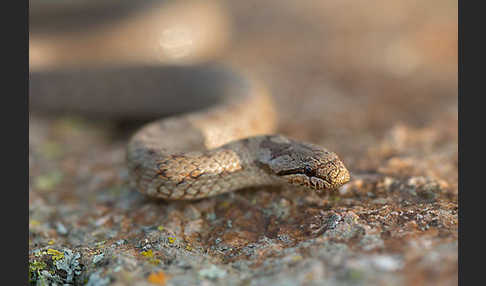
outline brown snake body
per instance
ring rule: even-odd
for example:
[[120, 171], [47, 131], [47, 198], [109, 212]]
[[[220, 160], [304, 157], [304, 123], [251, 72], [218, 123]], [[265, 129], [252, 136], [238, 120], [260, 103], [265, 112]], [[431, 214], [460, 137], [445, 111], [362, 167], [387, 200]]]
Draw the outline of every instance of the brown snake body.
[[[132, 181], [140, 191], [150, 196], [173, 200], [203, 198], [251, 186], [289, 184], [317, 190], [334, 189], [349, 181], [350, 175], [337, 155], [321, 147], [271, 134], [275, 132], [277, 112], [263, 85], [234, 69], [216, 65], [169, 66], [162, 64], [183, 56], [202, 54], [205, 44], [223, 42], [226, 23], [222, 7], [218, 3], [210, 1], [173, 2], [154, 6], [150, 9], [142, 9], [141, 3], [130, 1], [89, 1], [85, 3], [50, 3], [35, 0], [32, 6], [31, 16], [33, 24], [30, 41], [32, 63], [29, 84], [31, 110], [69, 113], [81, 113], [98, 117], [133, 119], [153, 119], [162, 115], [169, 116], [143, 126], [129, 141], [127, 151], [128, 168]], [[89, 30], [86, 26], [96, 19], [100, 21]], [[131, 10], [131, 16], [124, 14]], [[126, 66], [115, 66], [122, 63]]]
[[[133, 182], [140, 191], [150, 196], [172, 200], [203, 198], [252, 186], [290, 184], [317, 190], [335, 189], [350, 180], [349, 173], [337, 155], [319, 146], [290, 139], [280, 135], [264, 135], [275, 132], [276, 122], [276, 111], [271, 99], [262, 85], [235, 70], [219, 66], [204, 65], [191, 67], [162, 67], [120, 68], [47, 72], [30, 72], [30, 108], [48, 111], [76, 112], [81, 111], [103, 116], [111, 114], [135, 117], [146, 111], [154, 117], [159, 109], [163, 113], [173, 113], [170, 105], [183, 102], [186, 95], [187, 106], [194, 102], [204, 103], [203, 97], [217, 94], [218, 98], [213, 105], [198, 111], [175, 115], [149, 123], [134, 134], [128, 144], [127, 153], [128, 168]], [[140, 94], [150, 98], [139, 99]], [[91, 100], [85, 100], [88, 94]]]

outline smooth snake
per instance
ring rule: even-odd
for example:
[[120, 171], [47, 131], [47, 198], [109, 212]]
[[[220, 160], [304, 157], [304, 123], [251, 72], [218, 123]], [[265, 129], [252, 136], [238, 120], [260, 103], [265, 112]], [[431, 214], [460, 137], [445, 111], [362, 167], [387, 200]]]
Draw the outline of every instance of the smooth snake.
[[[316, 145], [295, 140], [274, 134], [277, 124], [277, 110], [265, 86], [241, 70], [218, 64], [180, 65], [164, 65], [155, 62], [151, 64], [107, 65], [95, 68], [84, 66], [61, 68], [31, 69], [29, 86], [31, 110], [48, 112], [81, 113], [98, 117], [133, 119], [141, 118], [152, 119], [164, 114], [168, 117], [148, 123], [133, 135], [127, 146], [127, 162], [131, 180], [140, 191], [150, 196], [171, 200], [203, 198], [252, 186], [289, 184], [319, 191], [338, 188], [350, 180], [349, 172], [336, 154]], [[79, 64], [87, 60], [84, 56], [78, 59]], [[154, 59], [152, 55], [147, 57], [147, 63]], [[52, 18], [44, 16], [42, 20]]]
[[[290, 184], [316, 190], [336, 189], [350, 180], [349, 172], [336, 154], [316, 145], [295, 140], [279, 135], [271, 135], [276, 129], [276, 110], [271, 98], [262, 84], [241, 72], [221, 65], [206, 64], [194, 66], [156, 66], [92, 69], [81, 69], [35, 72], [30, 72], [30, 104], [33, 109], [52, 112], [59, 111], [66, 113], [80, 112], [103, 116], [114, 116], [132, 118], [143, 116], [153, 117], [160, 113], [173, 115], [147, 124], [134, 134], [128, 144], [127, 153], [128, 166], [132, 180], [140, 191], [150, 196], [173, 200], [182, 199], [198, 199], [253, 186]], [[174, 108], [187, 109], [192, 105], [206, 106], [202, 109], [183, 114], [174, 114]]]

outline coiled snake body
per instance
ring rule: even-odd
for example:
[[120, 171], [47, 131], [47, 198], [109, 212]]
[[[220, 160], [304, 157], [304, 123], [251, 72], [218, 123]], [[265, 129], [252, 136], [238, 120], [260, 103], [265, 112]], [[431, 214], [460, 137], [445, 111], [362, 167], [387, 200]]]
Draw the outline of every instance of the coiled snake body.
[[[150, 196], [172, 200], [203, 198], [251, 186], [285, 184], [297, 185], [316, 190], [334, 189], [349, 181], [349, 173], [337, 155], [319, 146], [290, 139], [280, 135], [266, 135], [276, 131], [276, 112], [271, 100], [264, 87], [256, 81], [232, 69], [211, 65], [187, 67], [169, 67], [116, 68], [43, 72], [30, 72], [30, 105], [32, 109], [48, 111], [81, 112], [104, 116], [109, 114], [117, 116], [136, 117], [143, 113], [154, 117], [158, 112], [169, 113], [173, 116], [155, 121], [141, 128], [128, 143], [127, 154], [128, 167], [134, 183], [140, 191]], [[205, 104], [205, 95], [217, 103], [198, 111], [174, 115], [171, 106], [175, 104], [187, 109], [192, 103]]]

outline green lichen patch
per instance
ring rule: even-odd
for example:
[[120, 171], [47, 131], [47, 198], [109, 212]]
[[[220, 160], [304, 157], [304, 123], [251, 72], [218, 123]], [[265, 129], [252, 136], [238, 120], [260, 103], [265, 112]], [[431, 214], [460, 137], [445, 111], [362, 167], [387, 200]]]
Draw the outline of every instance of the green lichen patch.
[[29, 280], [31, 283], [36, 280], [41, 275], [41, 271], [47, 268], [47, 264], [45, 262], [36, 260], [34, 260], [29, 262]]
[[142, 255], [148, 258], [152, 258], [153, 256], [153, 252], [150, 248], [150, 250], [144, 251], [141, 252]]
[[56, 250], [56, 249], [49, 248], [41, 250], [43, 249], [33, 251], [33, 255], [35, 258], [29, 261], [29, 280], [31, 285], [52, 285], [73, 284], [81, 274], [82, 270], [82, 266], [79, 261], [81, 257], [80, 254], [69, 249]]
[[52, 260], [56, 261], [60, 260], [64, 258], [64, 253], [61, 252], [57, 250], [53, 249], [47, 249], [47, 254], [51, 255], [52, 256]]
[[141, 256], [142, 255], [147, 258], [148, 258], [149, 263], [153, 264], [154, 265], [159, 265], [161, 262], [161, 260], [157, 258], [154, 257], [154, 254], [152, 250], [150, 249], [151, 250], [143, 251], [141, 252]]

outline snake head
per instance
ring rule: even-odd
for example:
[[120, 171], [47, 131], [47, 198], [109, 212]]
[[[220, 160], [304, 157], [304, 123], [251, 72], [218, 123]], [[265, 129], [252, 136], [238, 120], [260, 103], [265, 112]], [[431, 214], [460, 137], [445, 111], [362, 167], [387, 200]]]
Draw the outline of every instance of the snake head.
[[304, 186], [319, 191], [336, 189], [348, 182], [350, 179], [350, 175], [343, 163], [335, 153], [331, 152], [320, 146], [293, 140], [282, 136], [268, 136], [260, 145], [262, 151], [260, 155], [261, 163], [265, 163], [273, 174], [293, 185]]

